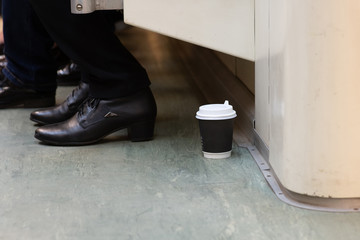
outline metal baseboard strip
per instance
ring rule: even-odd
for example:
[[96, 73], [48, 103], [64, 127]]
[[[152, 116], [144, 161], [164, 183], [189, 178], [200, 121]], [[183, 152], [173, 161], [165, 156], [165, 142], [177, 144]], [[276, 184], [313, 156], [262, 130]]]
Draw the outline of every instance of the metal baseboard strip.
[[[255, 133], [255, 145], [247, 147], [262, 173], [267, 182], [277, 197], [282, 201], [292, 206], [310, 210], [322, 211], [329, 212], [360, 212], [360, 198], [327, 198], [317, 197], [300, 194], [290, 191], [283, 186], [277, 177], [270, 164], [268, 160], [269, 152], [265, 145], [259, 136]], [[266, 159], [263, 157], [264, 155]]]

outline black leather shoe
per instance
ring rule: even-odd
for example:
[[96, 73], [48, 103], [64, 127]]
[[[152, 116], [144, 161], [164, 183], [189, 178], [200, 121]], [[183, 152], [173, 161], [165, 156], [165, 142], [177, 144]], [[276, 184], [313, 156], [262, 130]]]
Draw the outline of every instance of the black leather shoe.
[[[76, 64], [74, 63], [61, 52], [57, 47], [56, 50], [53, 50], [53, 54], [57, 65], [58, 66], [57, 75], [57, 85], [60, 86], [75, 86], [79, 84], [81, 78], [81, 74], [80, 67]], [[4, 54], [1, 54], [0, 55], [0, 70], [2, 70], [7, 64], [7, 60]], [[0, 72], [0, 77], [3, 75], [1, 71]], [[0, 48], [0, 53], [1, 53], [1, 49]]]
[[7, 63], [7, 59], [6, 59], [5, 55], [1, 54], [3, 55], [0, 55], [0, 65], [1, 71], [5, 66], [6, 68]]
[[97, 142], [108, 135], [116, 131], [127, 128], [129, 136], [131, 141], [142, 141], [151, 140], [153, 136], [154, 127], [157, 110], [155, 100], [150, 90], [151, 89], [147, 89], [131, 96], [116, 99], [106, 100], [102, 100], [94, 98], [89, 99], [84, 103], [79, 111], [71, 118], [61, 123], [43, 126], [35, 130], [35, 137], [46, 144], [68, 146], [77, 145], [85, 145]]
[[55, 92], [47, 93], [38, 92], [34, 90], [17, 86], [12, 83], [5, 77], [0, 83], [0, 109], [7, 108], [21, 107], [24, 108], [36, 108], [53, 106], [55, 103]]
[[78, 85], [80, 81], [81, 77], [81, 74], [80, 67], [76, 64], [72, 62], [70, 62], [63, 67], [57, 70], [57, 80], [58, 86], [71, 86]]
[[37, 110], [31, 113], [30, 120], [43, 125], [57, 123], [62, 122], [70, 118], [75, 115], [79, 108], [82, 104], [87, 98], [89, 93], [89, 84], [81, 82], [79, 86], [73, 90], [71, 94], [67, 98], [64, 102], [57, 106], [49, 108]]

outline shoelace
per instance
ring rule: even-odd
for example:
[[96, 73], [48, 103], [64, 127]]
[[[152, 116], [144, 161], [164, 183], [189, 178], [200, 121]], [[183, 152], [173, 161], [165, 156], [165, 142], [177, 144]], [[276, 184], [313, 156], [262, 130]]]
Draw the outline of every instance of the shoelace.
[[72, 90], [71, 94], [69, 94], [66, 100], [67, 103], [69, 107], [75, 104], [76, 104], [77, 100], [77, 98], [75, 98], [76, 92], [80, 91], [81, 87], [80, 84], [79, 86]]
[[89, 112], [97, 107], [100, 101], [100, 99], [96, 98], [88, 98], [83, 104], [80, 108], [78, 113], [80, 117], [87, 114]]
[[72, 90], [72, 91], [68, 98], [76, 96], [75, 95], [75, 91], [76, 93], [79, 89], [80, 91], [80, 84], [79, 86]]

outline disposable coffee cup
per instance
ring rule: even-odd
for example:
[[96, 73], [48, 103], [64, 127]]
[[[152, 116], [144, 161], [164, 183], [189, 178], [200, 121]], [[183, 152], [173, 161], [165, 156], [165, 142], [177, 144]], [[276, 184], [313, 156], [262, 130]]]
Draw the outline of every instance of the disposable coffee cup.
[[199, 111], [196, 113], [196, 117], [199, 121], [199, 125], [202, 144], [202, 150], [205, 158], [220, 159], [231, 157], [233, 134], [233, 126], [234, 120], [237, 115], [233, 108], [227, 100], [222, 104], [210, 104], [204, 105], [199, 107]]

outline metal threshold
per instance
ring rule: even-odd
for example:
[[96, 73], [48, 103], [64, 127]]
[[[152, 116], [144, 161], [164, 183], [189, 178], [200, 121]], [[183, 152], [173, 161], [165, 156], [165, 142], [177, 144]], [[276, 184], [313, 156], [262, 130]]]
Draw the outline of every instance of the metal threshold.
[[[255, 144], [247, 147], [261, 171], [266, 180], [277, 197], [282, 201], [290, 205], [301, 208], [311, 210], [323, 211], [328, 212], [360, 212], [360, 198], [327, 198], [311, 196], [300, 194], [290, 191], [283, 186], [280, 182], [267, 159], [266, 161], [260, 151], [263, 153], [269, 151], [266, 149], [259, 149], [259, 151], [257, 147], [264, 148], [265, 145], [261, 144]], [[257, 135], [256, 143], [262, 142]]]

